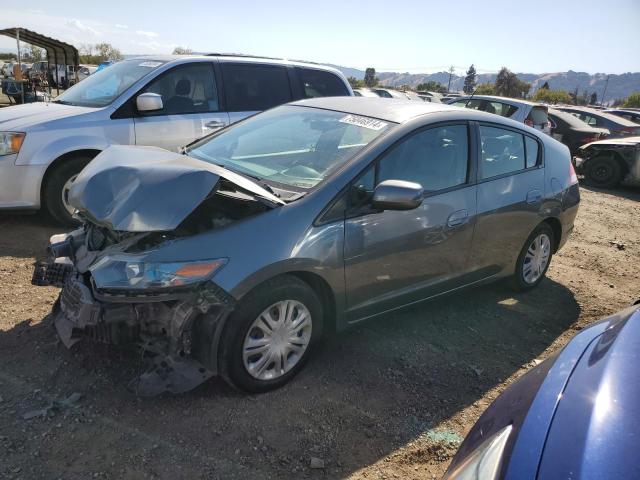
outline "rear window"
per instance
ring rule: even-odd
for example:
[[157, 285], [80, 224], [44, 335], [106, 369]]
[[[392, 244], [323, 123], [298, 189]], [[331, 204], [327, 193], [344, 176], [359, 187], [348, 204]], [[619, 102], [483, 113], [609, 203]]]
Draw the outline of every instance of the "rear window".
[[303, 68], [296, 68], [301, 85], [304, 97], [307, 98], [331, 96], [348, 96], [349, 92], [343, 81], [336, 75], [330, 72], [319, 70]]
[[460, 107], [465, 107], [470, 109], [474, 109], [478, 110], [481, 104], [481, 100], [475, 99], [471, 99], [469, 100], [463, 100], [457, 101], [452, 103], [452, 105]]
[[273, 65], [239, 64], [224, 63], [222, 67], [225, 95], [228, 111], [260, 111], [289, 102], [292, 98], [287, 71], [285, 67]]
[[548, 121], [548, 114], [547, 110], [543, 107], [533, 107], [528, 116], [527, 119], [532, 121], [534, 125], [540, 125], [545, 126]]
[[486, 101], [482, 109], [487, 112], [499, 115], [503, 117], [511, 117], [518, 109], [518, 107], [508, 104], [500, 102], [494, 101]]

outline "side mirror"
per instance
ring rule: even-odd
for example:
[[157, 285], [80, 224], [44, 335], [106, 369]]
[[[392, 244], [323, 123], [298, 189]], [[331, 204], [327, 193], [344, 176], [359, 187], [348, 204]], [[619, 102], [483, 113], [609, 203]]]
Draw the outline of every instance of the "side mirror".
[[423, 189], [421, 185], [417, 183], [399, 180], [386, 180], [377, 185], [373, 193], [372, 206], [377, 209], [384, 210], [409, 210], [414, 209], [421, 205], [423, 198]]
[[149, 112], [161, 110], [163, 109], [163, 105], [162, 96], [158, 94], [152, 93], [143, 93], [136, 97], [136, 107], [139, 112]]

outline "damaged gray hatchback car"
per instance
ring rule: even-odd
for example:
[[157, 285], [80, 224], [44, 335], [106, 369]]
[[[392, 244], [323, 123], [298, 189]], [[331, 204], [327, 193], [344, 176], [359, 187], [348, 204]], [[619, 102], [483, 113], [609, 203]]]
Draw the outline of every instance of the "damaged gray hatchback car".
[[112, 146], [96, 157], [80, 174], [71, 188], [69, 199], [83, 225], [72, 233], [52, 237], [48, 260], [36, 265], [33, 283], [63, 287], [52, 315], [60, 336], [68, 347], [83, 336], [115, 344], [135, 343], [151, 354], [152, 367], [134, 382], [140, 394], [187, 391], [217, 373], [241, 390], [262, 392], [284, 384], [299, 371], [324, 331], [340, 330], [363, 319], [465, 287], [509, 276], [520, 291], [533, 288], [543, 279], [552, 256], [567, 240], [577, 212], [579, 192], [568, 149], [554, 139], [507, 118], [445, 105], [366, 98], [326, 98], [295, 102], [257, 115], [191, 144], [181, 155], [156, 148]]

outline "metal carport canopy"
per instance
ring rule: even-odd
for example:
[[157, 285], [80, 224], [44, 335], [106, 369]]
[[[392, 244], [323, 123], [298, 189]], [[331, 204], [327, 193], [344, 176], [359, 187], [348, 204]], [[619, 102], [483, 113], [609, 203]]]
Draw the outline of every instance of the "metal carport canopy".
[[64, 64], [78, 66], [79, 62], [79, 55], [78, 51], [74, 46], [69, 44], [21, 27], [14, 27], [0, 30], [0, 34], [8, 36], [17, 39], [26, 43], [40, 47], [46, 50], [49, 61], [53, 59], [58, 65], [61, 60], [64, 60]]

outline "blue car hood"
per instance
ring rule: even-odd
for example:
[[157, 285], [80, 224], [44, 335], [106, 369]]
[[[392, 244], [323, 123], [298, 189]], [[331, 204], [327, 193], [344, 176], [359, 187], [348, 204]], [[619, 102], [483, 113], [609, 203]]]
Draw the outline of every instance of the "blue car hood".
[[538, 474], [538, 478], [640, 478], [640, 464], [637, 460], [640, 435], [640, 308], [636, 306], [618, 313], [623, 320], [613, 324], [589, 346], [576, 366], [562, 395], [548, 434]]
[[248, 178], [212, 164], [183, 155], [152, 147], [112, 146], [100, 154], [83, 169], [70, 187], [68, 203], [94, 223], [116, 231], [137, 232], [169, 231], [174, 229], [211, 194], [221, 178], [233, 183], [241, 191], [265, 200], [275, 206], [284, 202]]

